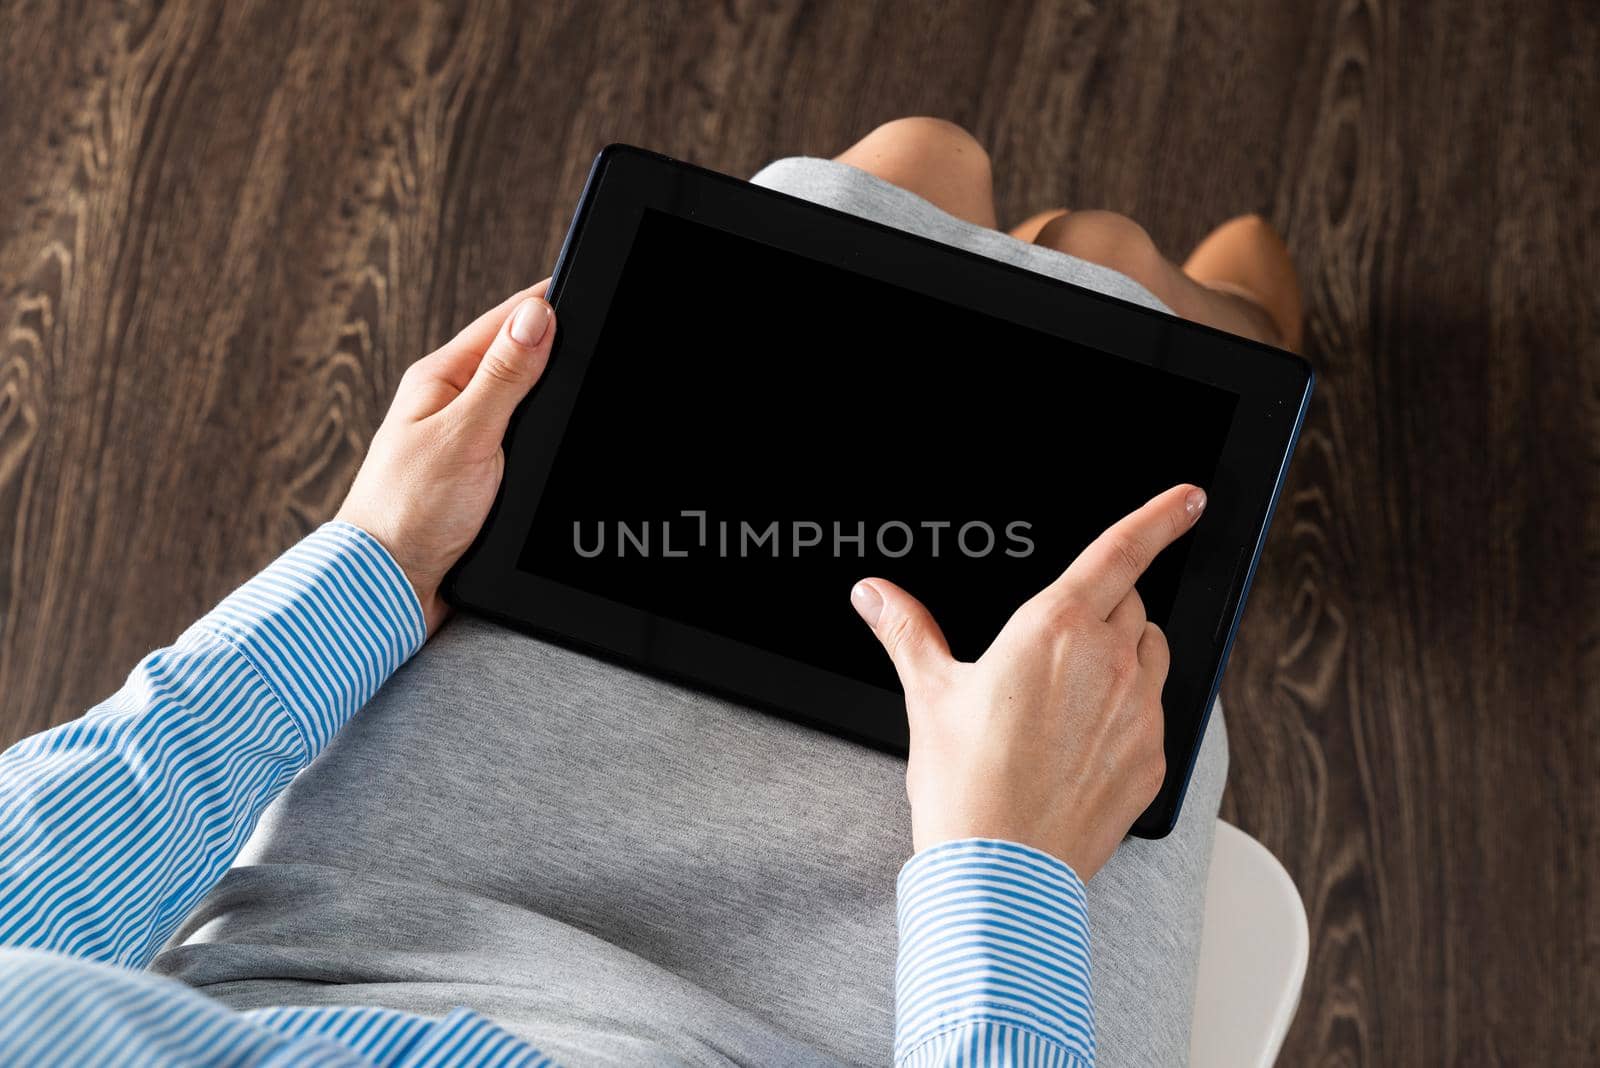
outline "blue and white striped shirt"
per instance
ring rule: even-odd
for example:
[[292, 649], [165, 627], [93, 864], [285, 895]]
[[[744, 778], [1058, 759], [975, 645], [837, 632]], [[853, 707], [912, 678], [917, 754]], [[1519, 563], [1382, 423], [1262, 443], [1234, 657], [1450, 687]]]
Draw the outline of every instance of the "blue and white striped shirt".
[[[554, 1063], [529, 1044], [464, 1007], [439, 1020], [387, 1009], [283, 1007], [240, 1013], [143, 969], [234, 859], [265, 807], [426, 639], [419, 603], [402, 572], [378, 542], [354, 526], [331, 522], [305, 539], [184, 633], [172, 646], [146, 656], [117, 693], [76, 721], [24, 740], [0, 755], [0, 1064], [196, 1063], [209, 1065], [528, 1066]], [[1002, 841], [966, 840], [924, 850], [905, 865], [899, 877], [895, 1060], [899, 1065], [1041, 1065], [1088, 1068], [1096, 1055], [1084, 886], [1067, 865], [1034, 849]]]

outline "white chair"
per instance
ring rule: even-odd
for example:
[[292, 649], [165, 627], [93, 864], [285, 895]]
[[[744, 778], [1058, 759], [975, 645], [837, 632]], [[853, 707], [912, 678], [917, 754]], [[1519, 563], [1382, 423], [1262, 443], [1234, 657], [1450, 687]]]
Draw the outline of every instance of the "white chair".
[[1190, 1068], [1271, 1068], [1298, 1006], [1308, 959], [1309, 935], [1304, 905], [1287, 871], [1263, 845], [1231, 824], [1218, 820], [1209, 873], [1190, 1049]]

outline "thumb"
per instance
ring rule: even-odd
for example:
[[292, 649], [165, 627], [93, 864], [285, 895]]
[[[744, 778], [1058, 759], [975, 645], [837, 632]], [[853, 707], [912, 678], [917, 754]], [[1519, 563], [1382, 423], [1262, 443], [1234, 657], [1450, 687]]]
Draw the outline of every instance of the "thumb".
[[912, 595], [886, 580], [874, 578], [858, 582], [851, 591], [852, 605], [877, 636], [893, 663], [903, 688], [909, 691], [918, 683], [948, 666], [953, 660], [942, 631], [926, 607]]
[[530, 297], [519, 303], [507, 318], [475, 369], [464, 390], [452, 405], [468, 423], [498, 443], [513, 412], [542, 374], [547, 363], [554, 337], [554, 312], [550, 305], [540, 297]]

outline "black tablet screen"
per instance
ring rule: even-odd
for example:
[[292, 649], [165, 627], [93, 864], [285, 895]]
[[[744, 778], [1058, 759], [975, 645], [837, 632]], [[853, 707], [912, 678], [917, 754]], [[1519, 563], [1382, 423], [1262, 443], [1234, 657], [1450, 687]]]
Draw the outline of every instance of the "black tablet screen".
[[[853, 581], [874, 574], [899, 583], [929, 605], [959, 659], [977, 658], [1016, 607], [1056, 576], [1108, 524], [1178, 481], [1208, 485], [1233, 418], [1237, 395], [665, 213], [645, 211], [519, 561], [521, 569], [663, 618], [685, 623], [866, 682], [895, 686], [888, 661], [848, 603]], [[1139, 585], [1151, 619], [1165, 622], [1187, 547], [1182, 541], [1164, 554]]]

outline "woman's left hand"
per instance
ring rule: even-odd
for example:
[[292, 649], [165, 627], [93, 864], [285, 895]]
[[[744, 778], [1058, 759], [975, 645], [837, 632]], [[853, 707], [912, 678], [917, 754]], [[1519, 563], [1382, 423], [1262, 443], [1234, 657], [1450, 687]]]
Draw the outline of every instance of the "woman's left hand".
[[513, 296], [475, 321], [448, 343], [408, 368], [337, 518], [364, 529], [382, 543], [403, 570], [417, 593], [431, 637], [449, 611], [438, 593], [444, 575], [472, 543], [492, 506], [505, 465], [501, 445], [511, 414], [540, 377], [548, 361], [555, 332], [554, 311], [544, 299], [548, 280]]

